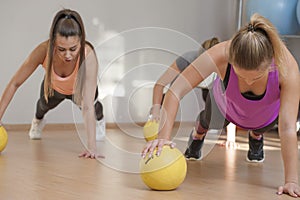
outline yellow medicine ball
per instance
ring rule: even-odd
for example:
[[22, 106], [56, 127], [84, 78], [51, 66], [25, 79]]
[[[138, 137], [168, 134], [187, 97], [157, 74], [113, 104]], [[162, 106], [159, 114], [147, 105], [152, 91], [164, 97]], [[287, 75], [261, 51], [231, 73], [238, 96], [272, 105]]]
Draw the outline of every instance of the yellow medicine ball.
[[0, 126], [0, 152], [2, 152], [5, 148], [7, 144], [8, 138], [7, 132], [6, 131], [4, 127], [2, 126]]
[[147, 121], [143, 128], [143, 131], [144, 137], [146, 141], [150, 141], [156, 139], [158, 134], [159, 125], [160, 124], [155, 121], [149, 121], [151, 120]]
[[156, 157], [156, 149], [153, 154], [153, 157], [149, 157], [148, 154], [140, 162], [140, 175], [144, 183], [150, 188], [154, 190], [173, 190], [177, 188], [184, 180], [186, 176], [187, 170], [187, 165], [186, 160], [182, 153], [176, 148], [170, 148], [170, 146], [165, 145], [162, 150], [160, 155]]

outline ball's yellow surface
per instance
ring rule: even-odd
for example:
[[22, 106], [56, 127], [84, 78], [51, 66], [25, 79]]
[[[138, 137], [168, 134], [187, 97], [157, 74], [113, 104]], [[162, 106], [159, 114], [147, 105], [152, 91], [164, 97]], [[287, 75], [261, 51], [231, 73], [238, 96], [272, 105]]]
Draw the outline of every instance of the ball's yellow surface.
[[0, 126], [0, 152], [2, 152], [5, 148], [7, 144], [8, 138], [7, 132], [6, 131], [4, 127], [2, 126]]
[[154, 190], [173, 190], [177, 188], [184, 180], [186, 176], [187, 170], [187, 166], [185, 158], [181, 152], [176, 148], [170, 148], [170, 146], [164, 146], [160, 155], [161, 156], [155, 156], [156, 150], [153, 154], [152, 158], [147, 155], [145, 158], [140, 161], [140, 175], [144, 183], [150, 188]]
[[150, 141], [156, 139], [158, 134], [159, 124], [158, 122], [152, 121], [147, 121], [143, 128], [143, 131], [144, 137], [146, 141]]

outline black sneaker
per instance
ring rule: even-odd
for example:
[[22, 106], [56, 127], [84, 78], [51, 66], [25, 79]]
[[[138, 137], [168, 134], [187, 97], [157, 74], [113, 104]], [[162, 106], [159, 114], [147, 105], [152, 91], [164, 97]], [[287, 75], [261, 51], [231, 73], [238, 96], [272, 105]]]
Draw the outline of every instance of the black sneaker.
[[251, 137], [250, 132], [248, 133], [249, 143], [249, 148], [247, 156], [247, 158], [246, 158], [248, 162], [262, 162], [264, 161], [263, 140], [263, 134], [260, 140], [256, 140], [256, 139]]
[[204, 141], [205, 135], [204, 138], [201, 140], [194, 140], [193, 138], [193, 134], [194, 130], [193, 130], [190, 135], [188, 143], [188, 147], [185, 152], [184, 154], [186, 158], [186, 159], [191, 160], [200, 160], [201, 158], [201, 151]]

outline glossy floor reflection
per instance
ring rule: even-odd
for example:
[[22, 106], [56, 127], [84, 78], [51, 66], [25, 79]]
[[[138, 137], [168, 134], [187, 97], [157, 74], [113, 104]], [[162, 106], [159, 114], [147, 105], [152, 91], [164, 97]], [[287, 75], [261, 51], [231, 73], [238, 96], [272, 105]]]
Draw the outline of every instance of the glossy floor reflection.
[[[117, 129], [107, 129], [107, 136], [106, 141], [98, 142], [99, 150], [107, 144], [111, 144], [116, 149], [124, 154], [111, 154], [108, 147], [105, 152], [107, 160], [112, 160], [112, 164], [102, 160], [81, 159], [76, 156], [84, 149], [75, 129], [57, 128], [45, 129], [42, 140], [29, 140], [26, 129], [22, 130], [9, 130], [9, 144], [0, 156], [0, 199], [9, 200], [27, 199], [31, 200], [38, 199], [61, 199], [90, 199], [120, 199], [124, 200], [141, 199], [170, 199], [175, 200], [208, 199], [258, 199], [262, 200], [279, 199], [295, 199], [285, 195], [280, 196], [276, 195], [277, 187], [283, 183], [283, 168], [280, 150], [280, 144], [276, 130], [265, 135], [265, 153], [266, 157], [264, 163], [258, 164], [251, 164], [246, 162], [245, 158], [248, 148], [247, 143], [248, 139], [245, 131], [239, 131], [236, 138], [238, 149], [227, 149], [221, 145], [225, 140], [226, 135], [222, 134], [219, 140], [207, 140], [205, 146], [209, 150], [201, 161], [188, 161], [188, 170], [186, 179], [176, 190], [167, 192], [151, 191], [144, 185], [138, 173], [134, 163], [140, 158], [139, 153], [146, 142], [137, 135], [142, 134], [139, 127], [127, 127], [126, 131]], [[181, 129], [181, 133], [177, 134], [175, 141], [180, 149], [184, 149], [191, 127], [189, 125]]]

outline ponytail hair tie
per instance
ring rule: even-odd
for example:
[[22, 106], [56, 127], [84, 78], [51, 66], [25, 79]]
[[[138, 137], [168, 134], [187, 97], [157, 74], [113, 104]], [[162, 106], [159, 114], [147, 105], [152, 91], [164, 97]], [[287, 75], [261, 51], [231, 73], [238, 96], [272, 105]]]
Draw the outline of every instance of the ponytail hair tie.
[[255, 30], [253, 25], [251, 24], [249, 24], [247, 30], [249, 31], [247, 32], [252, 32], [252, 34]]
[[66, 14], [65, 17], [65, 19], [71, 19], [72, 18], [70, 14]]

